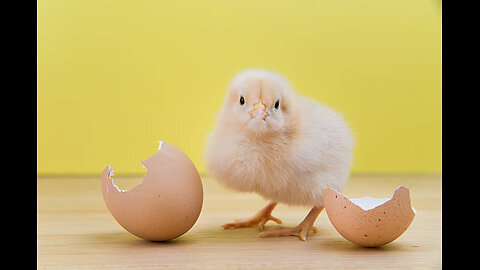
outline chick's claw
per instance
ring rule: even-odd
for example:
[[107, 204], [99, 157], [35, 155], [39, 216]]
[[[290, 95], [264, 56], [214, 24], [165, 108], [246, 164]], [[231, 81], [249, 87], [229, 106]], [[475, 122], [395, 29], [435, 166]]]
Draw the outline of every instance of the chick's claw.
[[306, 241], [306, 237], [309, 231], [312, 230], [315, 234], [318, 230], [318, 229], [314, 227], [308, 228], [308, 226], [296, 226], [298, 227], [290, 228], [285, 228], [281, 227], [277, 229], [270, 231], [266, 231], [259, 234], [258, 233], [258, 237], [263, 237], [261, 238], [267, 237], [288, 236], [298, 236], [302, 241]]
[[278, 224], [282, 224], [282, 221], [279, 219], [270, 215], [267, 217], [263, 217], [261, 221], [258, 224], [259, 229], [262, 231], [264, 230], [264, 226], [267, 221], [271, 220], [277, 223]]
[[295, 227], [291, 228], [283, 228], [281, 227], [277, 229], [270, 231], [266, 231], [261, 233], [256, 236], [261, 237], [267, 237], [288, 236], [298, 236], [302, 241], [306, 241], [307, 235], [311, 229], [315, 233], [319, 230], [315, 227], [313, 225], [316, 219], [320, 213], [323, 209], [323, 207], [313, 207], [309, 213], [306, 217], [300, 224]]
[[251, 219], [236, 220], [232, 223], [228, 223], [221, 226], [225, 229], [236, 228], [244, 228], [251, 227], [257, 225], [262, 232], [264, 230], [264, 226], [267, 221], [271, 220], [277, 223], [278, 224], [282, 224], [281, 220], [270, 215], [271, 216], [258, 218], [254, 217], [250, 218]]
[[[273, 229], [276, 230], [292, 229], [294, 228], [285, 227], [281, 226], [277, 226]], [[318, 232], [318, 228], [317, 228], [314, 226], [313, 225], [310, 229], [313, 233], [317, 233]]]
[[278, 224], [282, 224], [281, 220], [277, 218], [272, 216], [271, 213], [276, 205], [276, 203], [271, 203], [268, 205], [253, 216], [253, 217], [245, 219], [240, 219], [236, 220], [232, 223], [229, 223], [222, 226], [224, 229], [237, 228], [244, 228], [251, 227], [257, 225], [262, 232], [264, 229], [265, 223], [271, 220], [277, 223]]

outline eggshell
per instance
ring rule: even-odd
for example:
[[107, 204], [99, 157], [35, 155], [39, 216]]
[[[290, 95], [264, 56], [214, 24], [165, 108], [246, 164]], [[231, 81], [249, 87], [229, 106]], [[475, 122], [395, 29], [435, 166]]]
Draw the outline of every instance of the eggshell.
[[203, 199], [203, 192], [201, 180], [197, 170], [187, 155], [178, 148], [166, 142], [161, 142], [158, 152], [146, 160], [141, 162], [147, 170], [142, 183], [127, 191], [120, 190], [113, 182], [113, 169], [108, 166], [102, 172], [101, 188], [107, 208], [118, 223], [129, 232], [141, 238], [152, 241], [164, 241], [176, 238], [187, 232], [194, 224], [198, 218], [202, 207]]
[[[392, 199], [375, 199], [367, 197], [360, 199], [350, 199], [334, 190], [329, 188], [324, 191], [324, 199], [325, 209], [330, 220], [334, 227], [343, 237], [352, 242], [365, 247], [377, 247], [392, 242], [405, 232], [415, 217], [416, 211], [411, 205], [410, 194], [408, 188], [401, 186], [394, 193]], [[367, 205], [358, 206], [363, 202], [367, 202]]]

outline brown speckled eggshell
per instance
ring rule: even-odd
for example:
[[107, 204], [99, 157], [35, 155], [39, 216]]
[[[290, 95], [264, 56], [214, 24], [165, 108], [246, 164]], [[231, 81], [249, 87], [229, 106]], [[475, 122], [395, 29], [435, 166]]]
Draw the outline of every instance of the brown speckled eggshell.
[[109, 166], [105, 168], [102, 174], [101, 186], [103, 195], [107, 208], [118, 223], [129, 232], [141, 238], [152, 241], [164, 241], [178, 237], [187, 232], [194, 224], [198, 218], [202, 207], [203, 199], [203, 192], [201, 180], [197, 170], [192, 162], [186, 154], [178, 148], [164, 141], [159, 151], [149, 158], [142, 162], [147, 171], [141, 184], [127, 191], [121, 191], [113, 183], [112, 173]]
[[345, 196], [332, 189], [329, 188], [324, 191], [324, 199], [325, 209], [330, 220], [334, 227], [343, 237], [352, 242], [365, 247], [377, 247], [391, 242], [398, 238], [409, 226], [413, 220], [415, 215], [411, 205], [409, 190], [406, 187], [402, 186], [395, 191], [393, 198], [381, 205], [369, 210], [364, 210], [352, 202]]

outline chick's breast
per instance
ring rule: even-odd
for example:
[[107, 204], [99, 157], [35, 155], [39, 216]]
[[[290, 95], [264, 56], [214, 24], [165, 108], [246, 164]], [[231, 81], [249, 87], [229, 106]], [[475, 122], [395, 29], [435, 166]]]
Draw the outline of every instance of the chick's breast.
[[331, 188], [339, 191], [344, 189], [348, 179], [353, 157], [353, 153], [354, 141], [349, 128], [342, 116], [330, 108], [305, 97], [301, 97], [300, 100], [303, 105], [301, 110], [302, 120], [300, 135], [294, 143], [295, 147], [292, 148], [292, 156], [291, 161], [294, 167], [297, 171], [298, 192], [304, 191], [305, 195], [292, 198], [292, 204], [298, 204], [323, 206], [323, 191], [327, 188]]
[[205, 153], [207, 168], [214, 177], [224, 186], [243, 192], [255, 192], [268, 200], [292, 205], [323, 206], [323, 190], [328, 187], [341, 191], [344, 187], [347, 181], [352, 158], [353, 139], [346, 124], [341, 116], [329, 108], [306, 98], [300, 98], [301, 104], [299, 123], [292, 123], [295, 137], [280, 133], [262, 139], [249, 137], [238, 131], [218, 123], [216, 128], [209, 137]]

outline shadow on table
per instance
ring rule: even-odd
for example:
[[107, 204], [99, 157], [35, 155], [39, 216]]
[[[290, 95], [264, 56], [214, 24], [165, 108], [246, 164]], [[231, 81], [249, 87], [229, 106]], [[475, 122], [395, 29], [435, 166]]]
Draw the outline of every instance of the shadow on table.
[[96, 243], [106, 245], [110, 244], [114, 245], [137, 246], [175, 246], [187, 244], [192, 241], [190, 239], [181, 237], [168, 241], [148, 241], [135, 236], [127, 232], [112, 232], [110, 233], [106, 233], [90, 234], [86, 235], [86, 237]]
[[173, 240], [160, 242], [147, 241], [137, 237], [127, 232], [121, 232], [101, 233], [84, 235], [81, 237], [87, 237], [87, 241], [102, 245], [146, 247], [177, 247], [194, 245], [195, 246], [232, 246], [232, 244], [239, 246], [246, 245], [274, 245], [278, 247], [286, 247], [309, 248], [315, 250], [332, 251], [334, 252], [343, 251], [356, 254], [366, 254], [396, 252], [410, 250], [410, 246], [400, 242], [395, 242], [376, 248], [366, 248], [352, 243], [342, 238], [334, 238], [323, 235], [321, 231], [317, 235], [312, 235], [308, 238], [306, 243], [302, 242], [295, 236], [290, 236], [267, 238], [258, 238], [257, 235], [260, 231], [256, 228], [230, 229], [226, 230], [220, 228], [203, 228], [191, 231]]
[[343, 251], [365, 253], [376, 253], [380, 252], [384, 253], [398, 251], [403, 251], [408, 250], [408, 246], [401, 243], [395, 242], [382, 246], [378, 247], [370, 248], [360, 246], [343, 239], [333, 239], [329, 238], [331, 239], [319, 240], [317, 244], [322, 250], [339, 251]]

